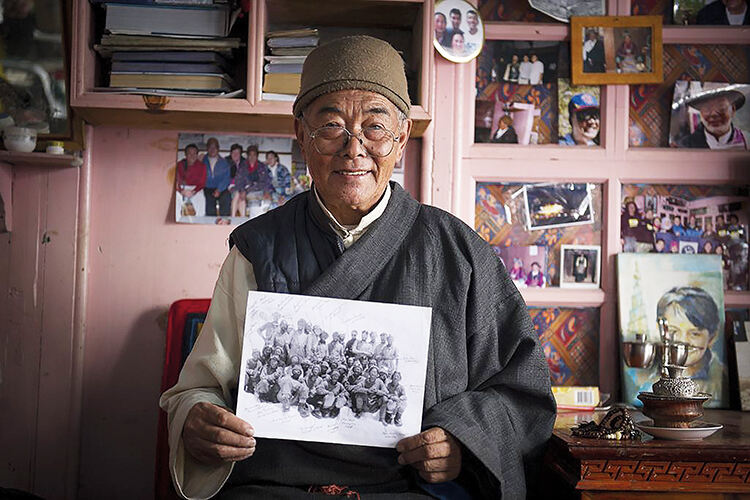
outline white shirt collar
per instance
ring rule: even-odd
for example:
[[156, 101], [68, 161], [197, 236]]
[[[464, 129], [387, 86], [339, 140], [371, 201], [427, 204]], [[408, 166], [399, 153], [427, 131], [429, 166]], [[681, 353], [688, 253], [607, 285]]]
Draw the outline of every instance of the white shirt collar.
[[741, 25], [743, 24], [747, 9], [747, 4], [742, 13], [738, 14], [731, 14], [727, 8], [726, 11], [727, 17], [730, 25]]
[[377, 220], [384, 212], [386, 208], [391, 195], [391, 188], [389, 183], [384, 193], [379, 202], [373, 208], [370, 212], [363, 216], [359, 223], [355, 225], [344, 225], [338, 222], [333, 214], [327, 209], [313, 184], [313, 191], [317, 202], [331, 222], [333, 228], [343, 240], [344, 246], [347, 249], [363, 235], [371, 224]]
[[733, 127], [731, 125], [729, 131], [718, 138], [716, 138], [706, 130], [704, 128], [704, 133], [706, 137], [707, 143], [710, 149], [721, 149], [726, 148], [729, 141], [734, 131]]

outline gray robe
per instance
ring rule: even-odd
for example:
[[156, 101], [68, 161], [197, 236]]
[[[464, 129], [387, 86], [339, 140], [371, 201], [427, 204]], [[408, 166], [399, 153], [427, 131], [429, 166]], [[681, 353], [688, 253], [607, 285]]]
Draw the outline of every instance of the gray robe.
[[[229, 239], [253, 265], [259, 290], [425, 306], [433, 309], [422, 428], [443, 427], [464, 445], [463, 483], [478, 486], [485, 498], [525, 498], [525, 466], [537, 458], [550, 435], [556, 415], [547, 365], [523, 300], [499, 259], [485, 241], [457, 218], [434, 207], [419, 204], [397, 185], [392, 183], [393, 193], [384, 213], [355, 244], [345, 251], [311, 194], [303, 193], [283, 206], [238, 228]], [[275, 441], [265, 443], [265, 458], [252, 457], [236, 467], [235, 480], [308, 484], [366, 485], [407, 476], [411, 472], [397, 466], [395, 450], [324, 444]], [[298, 467], [292, 476], [262, 464], [285, 457], [301, 464], [285, 463], [284, 467]], [[324, 461], [332, 470], [304, 470], [305, 457]], [[353, 461], [359, 469], [346, 469]]]

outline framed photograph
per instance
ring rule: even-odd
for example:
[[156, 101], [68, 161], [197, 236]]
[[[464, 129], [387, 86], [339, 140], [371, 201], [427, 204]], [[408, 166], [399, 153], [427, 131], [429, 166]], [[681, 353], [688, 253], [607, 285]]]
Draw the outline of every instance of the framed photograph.
[[535, 287], [539, 288], [543, 288], [547, 286], [547, 248], [543, 246], [533, 245], [528, 246], [493, 246], [493, 249], [505, 266], [510, 276], [517, 288]]
[[571, 77], [574, 85], [591, 84], [625, 84], [658, 83], [663, 82], [662, 38], [662, 16], [602, 16], [598, 17], [571, 17]]
[[560, 287], [581, 288], [599, 288], [600, 280], [601, 252], [601, 247], [597, 245], [561, 245], [561, 263], [562, 269], [560, 283]]
[[[729, 403], [728, 362], [724, 325], [725, 315], [722, 270], [723, 264], [720, 255], [650, 254], [622, 253], [617, 256], [619, 324], [622, 342], [633, 341], [636, 334], [644, 334], [646, 342], [661, 342], [656, 318], [665, 318], [675, 341], [688, 343], [698, 348], [691, 350], [686, 361], [687, 370], [685, 374], [696, 382], [700, 391], [712, 394], [713, 398], [706, 403], [707, 407], [727, 408]], [[659, 379], [660, 365], [656, 362], [645, 368], [628, 367], [623, 361], [622, 365], [623, 401], [640, 408], [642, 404], [637, 398], [639, 391], [650, 391], [653, 383]]]
[[529, 230], [538, 230], [594, 223], [590, 186], [586, 183], [561, 183], [559, 184], [549, 184], [527, 185], [524, 190], [524, 198], [526, 217]]
[[440, 54], [449, 61], [460, 63], [468, 62], [480, 55], [484, 42], [484, 26], [478, 9], [465, 0], [440, 0], [435, 7], [433, 44]]
[[724, 150], [728, 149], [744, 151], [750, 150], [750, 105], [746, 105], [750, 92], [750, 84], [732, 84], [720, 82], [707, 82], [679, 80], [675, 82], [670, 123], [669, 145], [673, 147]]

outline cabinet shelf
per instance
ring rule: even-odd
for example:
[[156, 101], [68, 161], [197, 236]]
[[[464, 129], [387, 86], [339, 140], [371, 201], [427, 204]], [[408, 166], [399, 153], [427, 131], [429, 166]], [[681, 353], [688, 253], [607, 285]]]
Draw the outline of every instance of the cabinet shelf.
[[[124, 94], [96, 91], [101, 69], [97, 54], [92, 48], [97, 30], [91, 4], [85, 1], [76, 2], [73, 17], [73, 54], [71, 68], [71, 105], [82, 118], [93, 125], [109, 125], [155, 129], [259, 132], [293, 134], [292, 102], [282, 101], [265, 101], [260, 99], [263, 75], [264, 35], [270, 26], [298, 24], [364, 27], [377, 25], [380, 19], [391, 19], [386, 25], [408, 30], [404, 22], [409, 22], [408, 31], [411, 40], [413, 65], [417, 79], [411, 117], [414, 122], [412, 137], [421, 136], [431, 121], [430, 104], [433, 84], [433, 65], [431, 31], [423, 28], [431, 23], [433, 3], [420, 0], [357, 0], [343, 4], [339, 2], [315, 2], [315, 16], [300, 14], [311, 10], [312, 6], [298, 0], [257, 0], [252, 2], [247, 33], [247, 73], [246, 98], [186, 97], [167, 97], [162, 107], [155, 111], [148, 108], [143, 96], [136, 94]], [[357, 15], [362, 12], [371, 13], [366, 16]], [[412, 17], [404, 18], [405, 13]]]
[[38, 167], [53, 168], [80, 167], [82, 163], [81, 158], [68, 154], [52, 154], [40, 152], [34, 152], [28, 153], [0, 150], [0, 163], [4, 163], [20, 167]]

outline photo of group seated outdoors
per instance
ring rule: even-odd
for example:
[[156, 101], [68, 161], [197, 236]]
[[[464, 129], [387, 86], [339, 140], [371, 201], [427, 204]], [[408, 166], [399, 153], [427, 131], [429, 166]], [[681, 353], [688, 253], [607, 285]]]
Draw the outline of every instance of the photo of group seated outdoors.
[[[239, 382], [238, 413], [247, 414], [258, 436], [286, 438], [383, 446], [397, 442], [396, 436], [410, 435], [421, 418], [430, 312], [429, 308], [275, 294], [250, 291], [243, 354], [243, 368]], [[391, 321], [382, 321], [387, 315]]]
[[293, 196], [310, 188], [311, 181], [295, 140], [289, 137], [249, 135], [209, 134], [179, 133], [177, 159], [175, 169], [175, 216], [177, 222], [188, 223], [229, 225], [241, 223], [281, 205]]
[[624, 252], [675, 254], [716, 254], [721, 256], [724, 288], [730, 290], [748, 290], [748, 211], [750, 199], [746, 188], [719, 186], [624, 185], [621, 221], [621, 244]]

